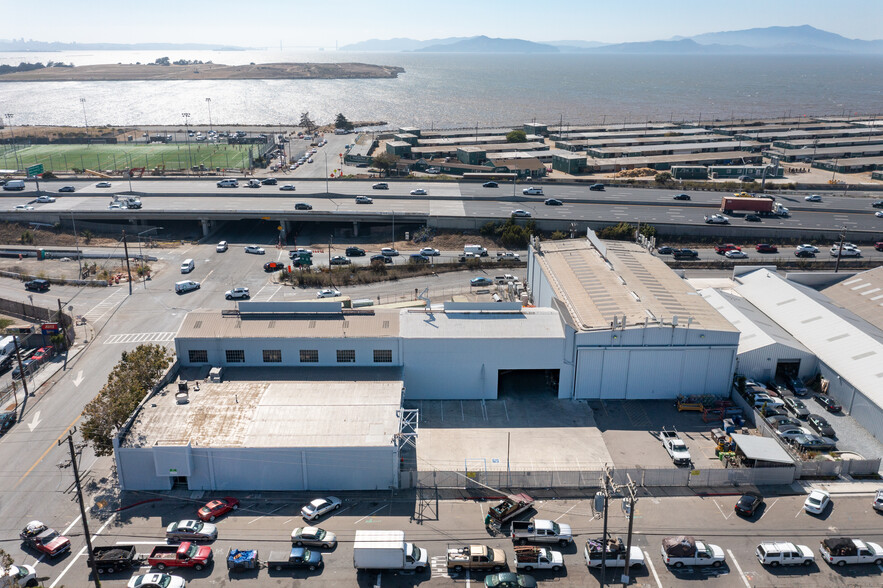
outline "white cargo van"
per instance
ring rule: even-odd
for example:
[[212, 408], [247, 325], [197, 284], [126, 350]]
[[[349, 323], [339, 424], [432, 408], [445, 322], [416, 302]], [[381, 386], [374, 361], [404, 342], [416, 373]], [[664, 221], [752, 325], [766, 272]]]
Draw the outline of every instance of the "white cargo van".
[[465, 244], [464, 247], [464, 254], [472, 253], [481, 257], [487, 257], [488, 253], [487, 249], [479, 245], [471, 244]]
[[0, 356], [4, 356], [13, 353], [15, 349], [14, 338], [11, 336], [7, 336], [0, 339]]
[[179, 294], [185, 293], [190, 291], [195, 290], [200, 288], [200, 283], [190, 280], [185, 281], [180, 281], [175, 284], [175, 292]]
[[193, 259], [186, 259], [182, 264], [180, 270], [182, 274], [189, 273], [195, 269], [195, 264]]
[[25, 189], [25, 182], [22, 180], [9, 180], [3, 185], [3, 189], [9, 191], [20, 191]]

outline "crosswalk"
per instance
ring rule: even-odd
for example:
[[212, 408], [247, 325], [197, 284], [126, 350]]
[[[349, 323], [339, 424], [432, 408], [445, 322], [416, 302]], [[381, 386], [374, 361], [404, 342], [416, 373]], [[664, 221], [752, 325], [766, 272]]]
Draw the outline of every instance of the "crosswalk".
[[446, 556], [431, 556], [430, 561], [431, 573], [431, 577], [435, 578], [438, 577], [450, 578], [448, 572]]
[[91, 324], [95, 323], [109, 314], [120, 304], [124, 301], [127, 295], [127, 291], [123, 288], [119, 288], [106, 297], [103, 301], [97, 304], [83, 315], [87, 322]]
[[103, 344], [149, 343], [161, 343], [173, 341], [176, 332], [148, 332], [143, 333], [116, 334], [108, 336], [103, 342]]

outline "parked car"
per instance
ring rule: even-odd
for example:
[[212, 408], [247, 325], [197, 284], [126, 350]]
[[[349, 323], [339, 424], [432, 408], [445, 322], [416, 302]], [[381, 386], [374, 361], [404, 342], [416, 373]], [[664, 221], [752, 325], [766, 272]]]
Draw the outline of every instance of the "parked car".
[[318, 527], [311, 526], [309, 527], [299, 527], [294, 529], [291, 534], [291, 541], [294, 546], [305, 546], [322, 547], [327, 549], [331, 549], [335, 547], [337, 543], [337, 539], [335, 534]]
[[490, 286], [494, 283], [492, 279], [488, 277], [481, 276], [470, 279], [470, 286]]
[[43, 363], [51, 358], [55, 355], [54, 346], [50, 345], [39, 348], [31, 357], [31, 359], [39, 363]]
[[[304, 519], [312, 521], [327, 513], [340, 508], [342, 502], [339, 498], [332, 496], [315, 499], [301, 509], [301, 513]], [[340, 295], [338, 290], [336, 296]]]
[[296, 191], [296, 186], [292, 184], [285, 184], [281, 186], [280, 186], [279, 190], [284, 191]]
[[498, 183], [494, 181], [487, 181], [489, 182], [485, 182], [482, 186], [485, 188], [496, 188], [498, 187]]
[[537, 581], [530, 575], [507, 572], [486, 575], [484, 584], [486, 588], [537, 588]]
[[337, 297], [341, 296], [341, 292], [336, 289], [322, 289], [317, 292], [317, 298], [330, 298]]
[[427, 195], [427, 191], [424, 189], [415, 189], [410, 191], [410, 195]]
[[14, 381], [22, 378], [22, 371], [27, 376], [28, 376], [36, 372], [39, 367], [39, 363], [33, 359], [29, 358], [22, 361], [21, 367], [15, 367], [11, 373], [11, 377]]
[[563, 205], [563, 201], [554, 198], [551, 198], [544, 200], [544, 204], [550, 206], [559, 206]]
[[203, 521], [214, 521], [216, 518], [235, 510], [239, 509], [240, 501], [234, 497], [223, 497], [225, 498], [212, 500], [199, 509], [197, 513], [198, 518]]
[[833, 439], [823, 438], [813, 434], [796, 437], [793, 439], [792, 443], [802, 449], [816, 451], [827, 451], [836, 449], [836, 443]]
[[822, 514], [827, 507], [831, 500], [829, 492], [817, 489], [811, 491], [805, 501], [804, 506], [805, 511], [811, 514]]
[[127, 584], [127, 588], [184, 588], [186, 584], [185, 580], [181, 577], [163, 573], [150, 572], [146, 574], [137, 575], [131, 578]]
[[605, 191], [605, 185], [603, 184], [597, 183], [589, 186], [589, 190], [592, 191]]
[[511, 216], [516, 217], [528, 217], [528, 218], [532, 216], [530, 212], [522, 209], [516, 209], [511, 212]]
[[800, 399], [794, 397], [790, 397], [783, 400], [786, 409], [800, 419], [804, 419], [809, 416], [810, 412], [805, 405]]
[[50, 287], [50, 282], [47, 280], [38, 278], [24, 283], [24, 285], [26, 290], [41, 292], [48, 291]]
[[250, 296], [249, 289], [246, 287], [234, 287], [234, 288], [225, 292], [225, 299], [229, 300], [238, 299], [248, 299]]
[[345, 255], [351, 257], [356, 257], [365, 256], [366, 254], [365, 250], [355, 246], [351, 246], [346, 248]]
[[529, 187], [522, 190], [522, 191], [524, 195], [543, 195], [543, 189], [538, 187]]
[[808, 196], [805, 197], [805, 201], [812, 202], [821, 202], [822, 200], [821, 196], [816, 194]]
[[280, 271], [284, 269], [285, 265], [279, 262], [268, 262], [263, 265], [264, 271], [269, 272]]
[[811, 430], [801, 427], [787, 426], [780, 426], [778, 430], [776, 431], [778, 436], [784, 440], [790, 443], [798, 437], [813, 434]]
[[875, 510], [883, 512], [883, 489], [878, 489], [875, 496], [872, 506]]
[[311, 205], [307, 203], [301, 202], [295, 204], [295, 210], [311, 210], [313, 209], [312, 205]]
[[740, 515], [747, 516], [753, 516], [757, 510], [763, 503], [763, 497], [759, 492], [749, 491], [742, 495], [735, 505], [735, 512]]
[[760, 243], [755, 246], [756, 251], [760, 253], [777, 253], [778, 249], [776, 245], [769, 244], [765, 243]]
[[789, 375], [785, 375], [784, 379], [787, 386], [793, 393], [799, 396], [803, 396], [807, 394], [808, 390], [804, 383], [797, 377]]
[[0, 569], [0, 587], [5, 588], [37, 586], [36, 571], [33, 566], [21, 564], [23, 565], [11, 565], [6, 569]]
[[688, 194], [683, 193], [674, 196], [673, 199], [676, 200], [688, 201], [692, 199], [691, 198]]
[[330, 259], [329, 264], [332, 265], [347, 265], [353, 263], [346, 257], [342, 256], [334, 256]]
[[35, 520], [29, 522], [20, 534], [21, 540], [29, 547], [41, 553], [54, 557], [70, 550], [71, 546], [70, 540], [45, 524], [39, 521]]
[[256, 254], [261, 255], [265, 254], [265, 250], [261, 247], [254, 245], [250, 245], [252, 246], [246, 246], [245, 249], [245, 253]]
[[798, 545], [788, 542], [764, 542], [757, 547], [755, 552], [759, 562], [763, 565], [768, 565], [771, 567], [777, 567], [781, 565], [798, 565], [809, 566], [813, 564], [814, 560], [814, 555], [812, 551], [808, 546]]
[[803, 427], [801, 422], [787, 415], [774, 415], [765, 419], [770, 425], [777, 429], [786, 429], [792, 427]]
[[0, 436], [6, 432], [13, 427], [17, 420], [17, 412], [14, 410], [9, 410], [11, 411], [0, 412]]
[[832, 438], [836, 436], [836, 432], [824, 417], [812, 414], [807, 417], [808, 425], [818, 434], [823, 437], [830, 437]]
[[834, 413], [839, 413], [842, 409], [841, 405], [829, 396], [821, 394], [818, 394], [814, 396], [817, 403], [821, 405], [829, 412]]
[[212, 541], [217, 539], [218, 533], [217, 527], [213, 524], [199, 520], [183, 520], [178, 522], [174, 522], [168, 525], [166, 529], [166, 538], [170, 540], [182, 541], [183, 540], [203, 540]]

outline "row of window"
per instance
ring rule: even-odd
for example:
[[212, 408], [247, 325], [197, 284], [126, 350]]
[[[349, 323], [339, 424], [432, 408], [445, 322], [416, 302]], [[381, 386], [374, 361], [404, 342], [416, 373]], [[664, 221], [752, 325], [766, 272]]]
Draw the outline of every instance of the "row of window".
[[[299, 353], [299, 363], [319, 363], [319, 350], [301, 349]], [[282, 351], [277, 349], [264, 349], [262, 353], [263, 363], [282, 363]], [[226, 363], [245, 363], [245, 350], [230, 349], [225, 351]], [[356, 363], [356, 350], [336, 350], [336, 363]], [[392, 350], [374, 349], [373, 354], [373, 363], [392, 363]], [[208, 363], [208, 358], [207, 350], [189, 350], [189, 363]]]

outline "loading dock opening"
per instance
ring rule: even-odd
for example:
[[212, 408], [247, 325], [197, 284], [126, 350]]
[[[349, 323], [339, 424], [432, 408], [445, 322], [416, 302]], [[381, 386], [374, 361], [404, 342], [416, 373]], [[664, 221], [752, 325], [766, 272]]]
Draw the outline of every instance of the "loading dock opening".
[[558, 398], [559, 369], [516, 369], [512, 370], [498, 370], [498, 399], [506, 396], [515, 397], [529, 397], [548, 396], [554, 398]]
[[800, 360], [778, 360], [776, 367], [776, 377], [784, 376], [797, 377], [799, 376]]

